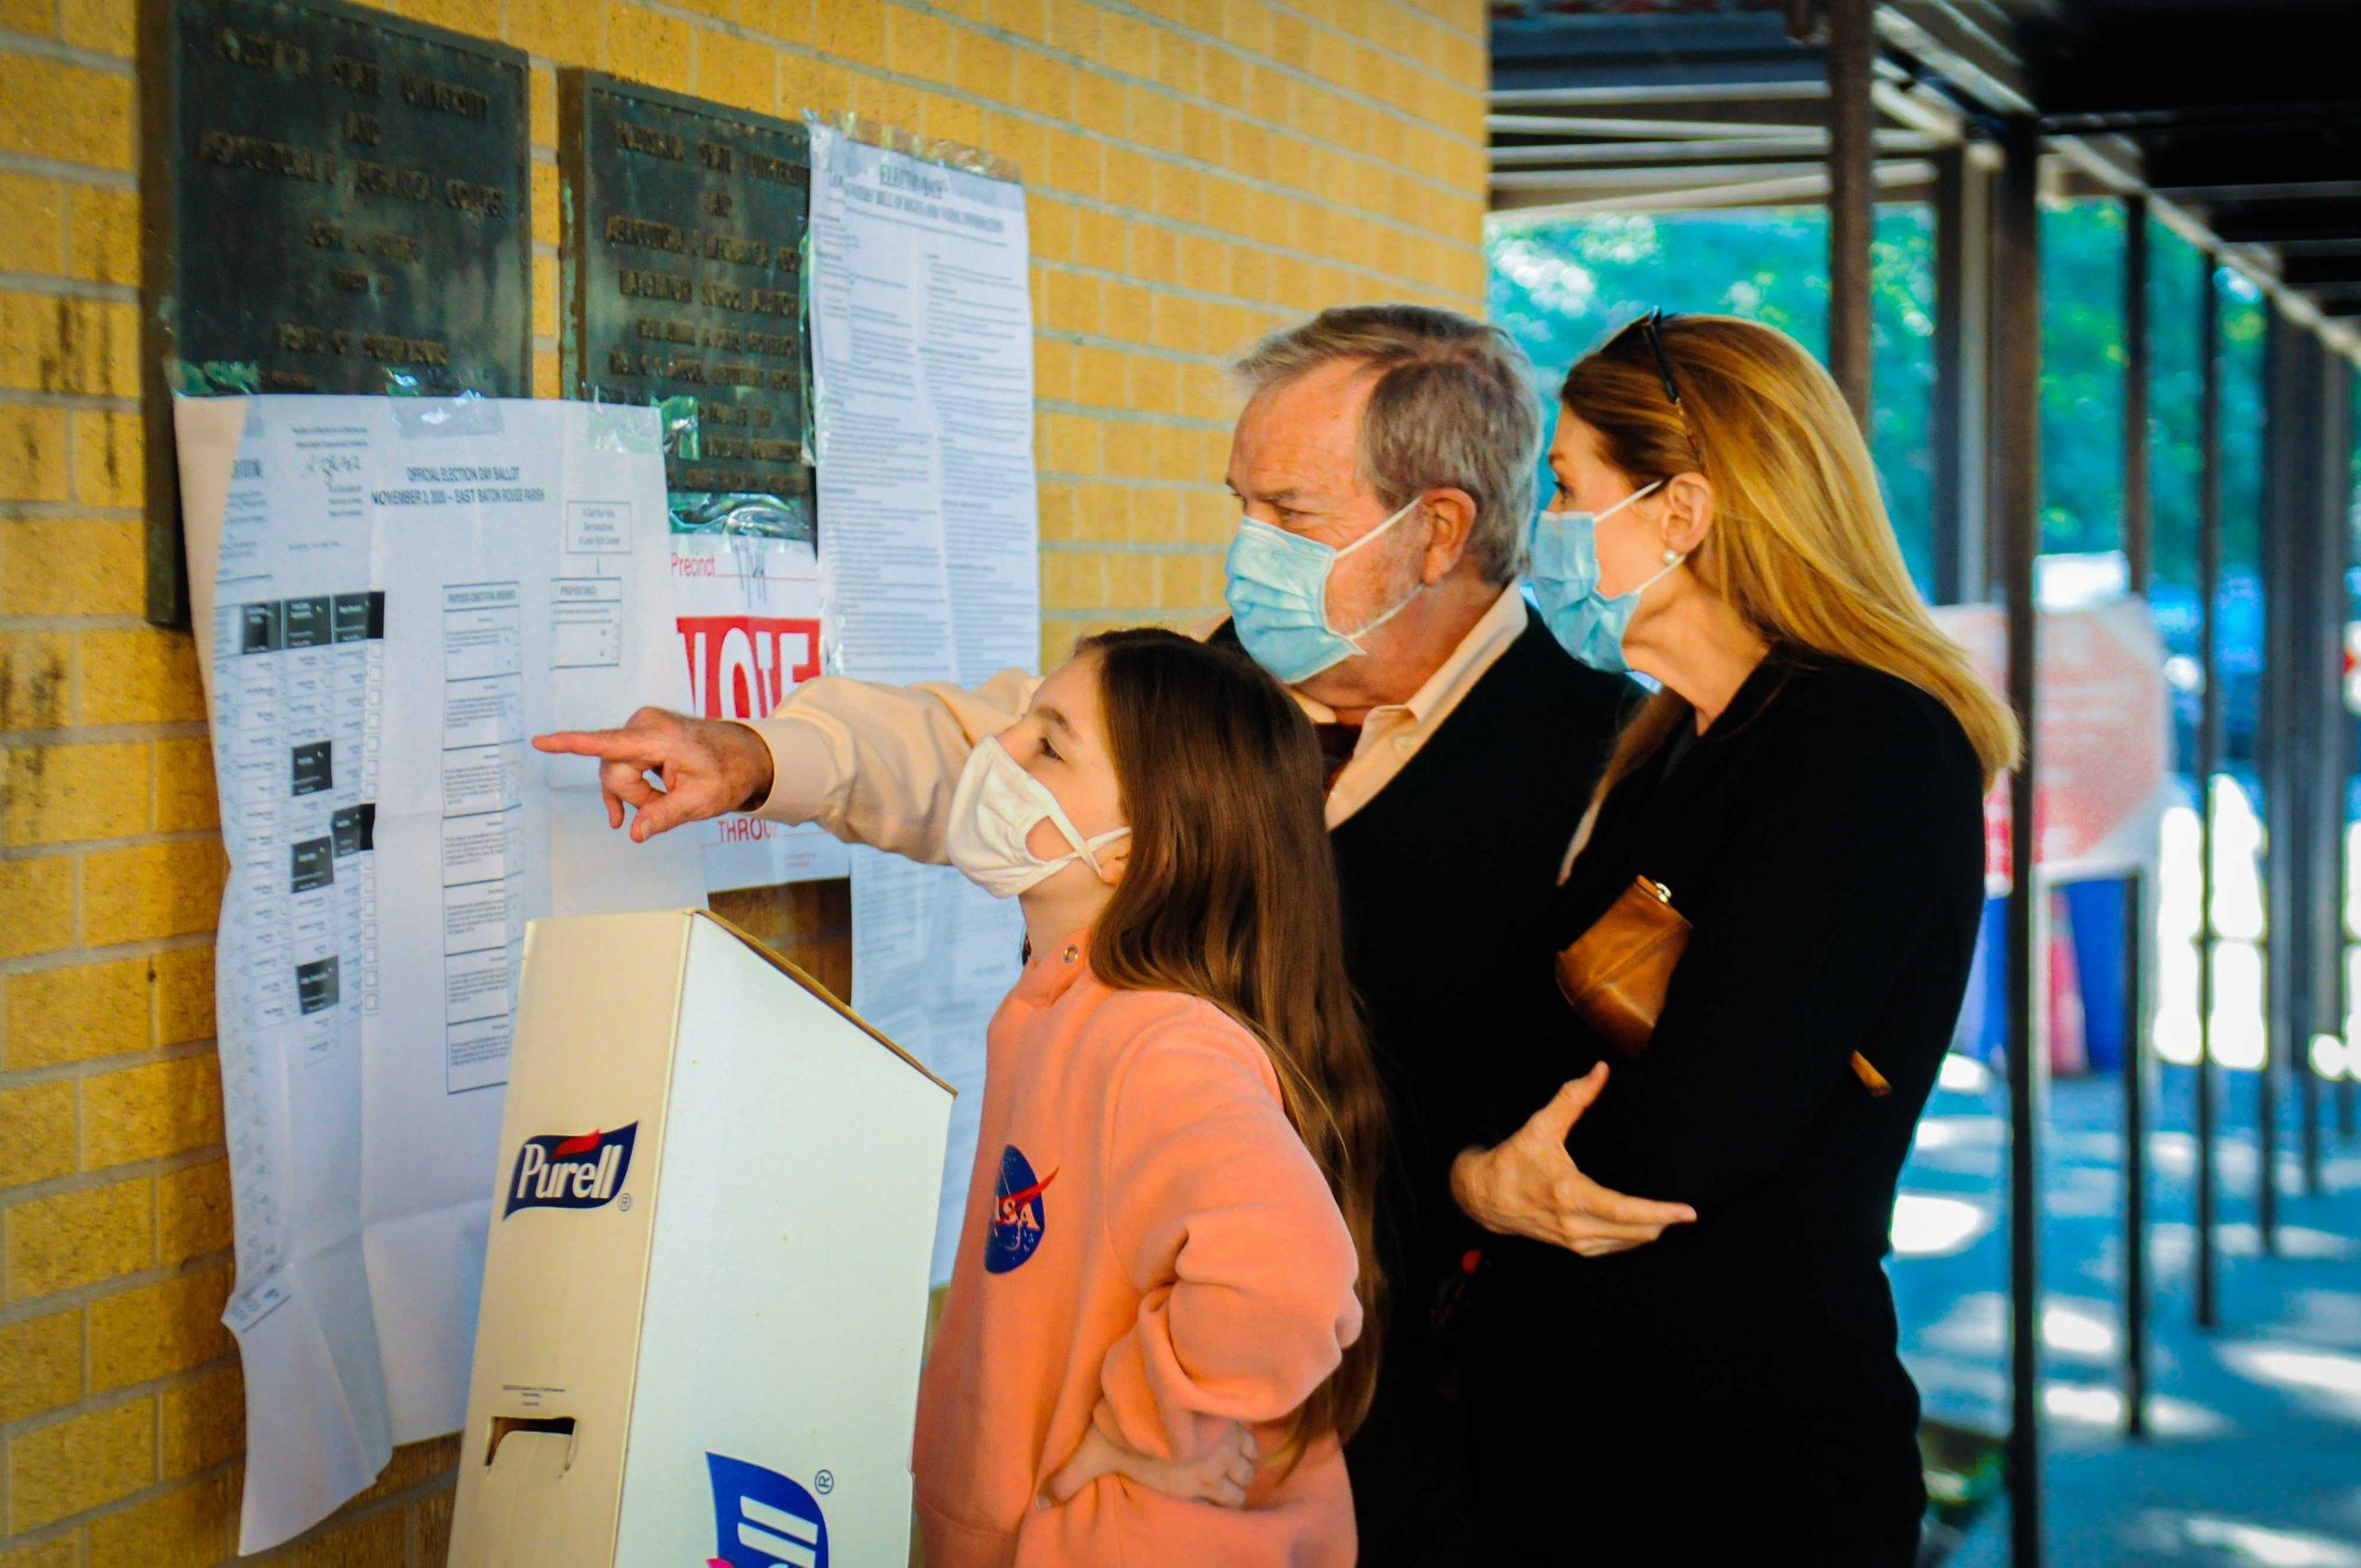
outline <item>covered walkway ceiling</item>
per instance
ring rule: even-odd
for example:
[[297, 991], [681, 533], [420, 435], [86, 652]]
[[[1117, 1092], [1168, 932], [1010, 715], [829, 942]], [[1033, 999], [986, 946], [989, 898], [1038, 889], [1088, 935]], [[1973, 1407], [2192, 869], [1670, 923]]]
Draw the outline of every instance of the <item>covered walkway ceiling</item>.
[[[2361, 77], [2352, 67], [2353, 0], [1879, 0], [1871, 8], [1874, 179], [1880, 200], [1929, 196], [1939, 155], [2009, 121], [2032, 118], [2045, 137], [2044, 188], [2054, 195], [2151, 194], [2153, 213], [2280, 296], [2288, 314], [2361, 362]], [[1497, 0], [1492, 8], [1492, 206], [1576, 214], [1821, 202], [1829, 191], [1827, 0]]]

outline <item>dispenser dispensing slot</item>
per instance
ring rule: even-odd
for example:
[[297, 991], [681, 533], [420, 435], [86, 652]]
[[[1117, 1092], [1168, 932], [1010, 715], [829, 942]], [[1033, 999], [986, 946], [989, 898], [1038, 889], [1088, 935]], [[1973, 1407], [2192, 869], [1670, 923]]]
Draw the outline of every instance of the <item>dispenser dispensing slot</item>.
[[490, 1467], [504, 1438], [516, 1431], [548, 1433], [564, 1436], [567, 1441], [568, 1468], [571, 1461], [572, 1443], [576, 1422], [573, 1417], [526, 1418], [495, 1416], [492, 1419], [484, 1462]]

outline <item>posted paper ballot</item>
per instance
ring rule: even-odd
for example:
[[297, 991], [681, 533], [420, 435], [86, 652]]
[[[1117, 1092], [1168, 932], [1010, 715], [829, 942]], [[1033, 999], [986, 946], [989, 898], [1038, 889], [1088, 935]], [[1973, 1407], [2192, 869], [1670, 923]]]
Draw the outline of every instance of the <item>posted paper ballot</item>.
[[532, 732], [603, 723], [642, 703], [688, 707], [685, 668], [671, 625], [664, 477], [654, 410], [547, 401], [260, 396], [175, 401], [194, 607], [230, 861], [216, 961], [219, 1042], [235, 1208], [237, 1280], [224, 1318], [240, 1341], [249, 1412], [241, 1550], [262, 1550], [308, 1527], [374, 1479], [396, 1444], [454, 1431], [462, 1420], [526, 921], [539, 916], [702, 903], [698, 846], [684, 839], [637, 846], [610, 830], [591, 768], [529, 750]]

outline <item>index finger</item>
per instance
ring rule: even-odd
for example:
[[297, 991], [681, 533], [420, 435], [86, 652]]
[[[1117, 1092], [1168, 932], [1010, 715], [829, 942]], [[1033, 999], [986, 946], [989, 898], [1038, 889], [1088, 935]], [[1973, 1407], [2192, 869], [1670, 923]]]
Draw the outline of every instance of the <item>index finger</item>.
[[543, 753], [594, 756], [609, 760], [640, 763], [644, 766], [658, 766], [664, 754], [646, 737], [624, 729], [583, 731], [566, 731], [532, 736], [530, 744]]

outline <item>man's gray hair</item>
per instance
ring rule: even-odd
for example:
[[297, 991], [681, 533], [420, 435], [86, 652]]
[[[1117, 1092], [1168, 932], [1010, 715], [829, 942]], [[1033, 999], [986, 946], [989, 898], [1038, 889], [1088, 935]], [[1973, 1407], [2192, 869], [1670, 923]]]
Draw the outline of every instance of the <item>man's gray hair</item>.
[[1310, 321], [1264, 339], [1233, 366], [1250, 396], [1259, 394], [1333, 362], [1362, 362], [1375, 374], [1359, 436], [1360, 473], [1390, 512], [1430, 487], [1456, 487], [1473, 498], [1476, 512], [1466, 548], [1489, 581], [1504, 584], [1516, 575], [1525, 530], [1535, 506], [1542, 422], [1529, 360], [1505, 331], [1443, 309], [1398, 303], [1328, 308]]

